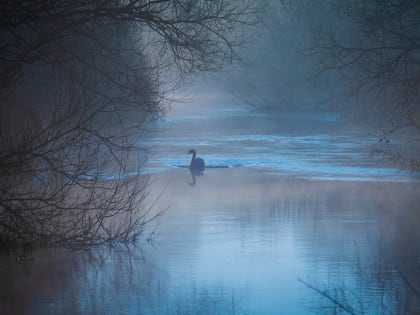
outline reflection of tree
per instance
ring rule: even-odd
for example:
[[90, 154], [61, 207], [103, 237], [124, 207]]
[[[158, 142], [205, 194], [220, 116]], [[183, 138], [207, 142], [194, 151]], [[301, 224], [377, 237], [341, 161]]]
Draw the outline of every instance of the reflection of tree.
[[[415, 205], [419, 202], [413, 196], [400, 194], [404, 196], [405, 202], [396, 202], [394, 210], [389, 204], [380, 208], [384, 214], [380, 224], [384, 227], [378, 235], [371, 267], [378, 271], [372, 274], [368, 281], [380, 284], [384, 291], [384, 296], [389, 300], [395, 301], [395, 306], [387, 306], [395, 313], [418, 313], [420, 309], [420, 280], [419, 265], [420, 253], [418, 249], [418, 244], [420, 237], [417, 224], [419, 217], [418, 211], [415, 211]], [[395, 292], [393, 296], [385, 293], [388, 288], [392, 288]]]
[[373, 307], [375, 313], [386, 314], [401, 314], [405, 313], [409, 314], [413, 314], [418, 312], [420, 308], [420, 293], [419, 288], [414, 286], [412, 281], [406, 276], [402, 272], [398, 271], [399, 279], [396, 277], [395, 281], [402, 280], [403, 283], [394, 283], [394, 288], [398, 293], [392, 297], [397, 303], [394, 305], [389, 305], [390, 303], [389, 298], [385, 292], [378, 292], [374, 295], [375, 299], [371, 299], [367, 302], [360, 293], [354, 293], [348, 288], [340, 288], [329, 286], [322, 289], [301, 279], [298, 279], [303, 285], [315, 292], [327, 301], [332, 306], [334, 314], [338, 311], [348, 314], [365, 314], [367, 309], [367, 313], [371, 313], [371, 308]]
[[147, 119], [162, 115], [168, 94], [177, 84], [178, 76], [199, 71], [213, 70], [235, 59], [235, 49], [242, 40], [240, 27], [252, 23], [253, 10], [247, 1], [177, 1], [159, 0], [155, 1], [66, 1], [38, 2], [16, 1], [3, 3], [1, 13], [2, 28], [0, 64], [0, 241], [77, 244], [82, 245], [116, 240], [125, 241], [136, 239], [150, 220], [156, 218], [146, 200], [148, 193], [148, 179], [139, 175], [139, 170], [146, 157], [145, 150], [137, 145]]
[[356, 313], [352, 306], [351, 305], [352, 303], [348, 301], [345, 295], [345, 291], [343, 290], [339, 290], [339, 295], [335, 289], [334, 292], [330, 293], [328, 289], [324, 290], [318, 288], [299, 278], [298, 281], [300, 282], [308, 288], [314, 291], [325, 298], [326, 299], [330, 301], [335, 307], [334, 314], [338, 311], [341, 313], [342, 311], [346, 313], [346, 314], [350, 314], [355, 315]]
[[36, 253], [37, 259], [29, 263], [17, 263], [11, 261], [0, 285], [0, 307], [3, 314], [112, 314], [116, 313], [161, 314], [209, 314], [242, 313], [241, 296], [232, 296], [222, 288], [214, 286], [179, 287], [179, 283], [175, 283], [160, 264], [159, 258], [155, 260], [156, 251], [148, 246], [140, 247], [134, 244], [121, 245], [102, 246], [86, 251], [76, 251], [57, 248]]
[[127, 246], [118, 245], [114, 247], [98, 247], [94, 250], [82, 251], [76, 251], [58, 248], [36, 251], [37, 259], [29, 263], [16, 263], [12, 261], [7, 265], [8, 271], [3, 273], [3, 280], [0, 286], [1, 297], [0, 306], [4, 314], [55, 314], [73, 314], [110, 313], [109, 306], [111, 305], [117, 309], [124, 306], [122, 297], [132, 290], [137, 292], [131, 296], [143, 295], [147, 301], [151, 296], [151, 275], [155, 270], [146, 266], [147, 262], [140, 248], [131, 245]]
[[415, 281], [412, 281], [419, 277], [414, 277], [414, 279], [411, 279], [405, 275], [405, 274], [400, 271], [398, 271], [399, 274], [401, 278], [404, 282], [407, 288], [413, 293], [416, 298], [420, 300], [420, 286], [416, 286]]
[[[314, 274], [303, 279], [302, 283], [320, 297], [320, 306], [357, 314], [416, 314], [420, 309], [420, 300], [419, 296], [420, 282], [419, 263], [420, 253], [418, 249], [420, 234], [417, 227], [419, 218], [417, 207], [419, 201], [418, 186], [414, 184], [370, 183], [342, 184], [341, 189], [333, 187], [315, 190], [307, 189], [312, 197], [311, 210], [305, 213], [305, 205], [298, 206], [302, 216], [308, 216], [308, 226], [304, 230], [310, 240], [311, 255], [316, 257], [321, 256], [332, 262], [331, 266], [333, 275], [315, 273], [318, 265], [314, 266]], [[327, 218], [332, 216], [338, 217], [331, 222]], [[347, 272], [351, 273], [349, 282]], [[279, 202], [278, 206], [287, 207]], [[327, 209], [323, 213], [321, 209]]]

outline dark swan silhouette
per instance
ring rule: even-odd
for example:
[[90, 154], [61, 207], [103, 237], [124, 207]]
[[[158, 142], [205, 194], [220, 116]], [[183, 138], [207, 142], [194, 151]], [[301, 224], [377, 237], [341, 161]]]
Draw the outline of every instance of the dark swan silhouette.
[[205, 163], [203, 159], [198, 157], [196, 157], [196, 152], [194, 149], [190, 149], [188, 152], [188, 154], [192, 154], [192, 157], [191, 162], [189, 168], [192, 174], [198, 176], [203, 175], [205, 167]]

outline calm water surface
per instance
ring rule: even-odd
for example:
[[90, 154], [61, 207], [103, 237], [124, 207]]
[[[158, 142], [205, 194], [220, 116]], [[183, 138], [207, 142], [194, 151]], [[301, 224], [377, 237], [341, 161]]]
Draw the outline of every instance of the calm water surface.
[[[59, 249], [34, 251], [35, 260], [20, 262], [7, 255], [0, 255], [0, 314], [311, 314], [420, 314], [420, 188], [419, 175], [374, 162], [369, 157], [369, 147], [374, 140], [361, 131], [344, 129], [337, 116], [322, 115], [311, 124], [311, 118], [304, 120], [266, 116], [234, 109], [217, 107], [205, 115], [198, 110], [180, 110], [159, 124], [163, 134], [145, 140], [155, 150], [144, 170], [153, 175], [153, 193], [165, 192], [155, 205], [158, 209], [169, 208], [154, 229], [153, 239], [139, 244], [81, 251]], [[204, 175], [195, 178], [195, 186], [188, 169], [189, 157], [186, 153], [190, 147], [196, 148], [209, 165]]]

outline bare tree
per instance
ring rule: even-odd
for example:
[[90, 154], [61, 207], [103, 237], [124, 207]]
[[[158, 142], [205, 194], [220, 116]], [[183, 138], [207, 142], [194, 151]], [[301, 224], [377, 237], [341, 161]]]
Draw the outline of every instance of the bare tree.
[[235, 47], [242, 41], [241, 27], [252, 23], [253, 8], [245, 1], [223, 1], [171, 0], [141, 1], [1, 1], [0, 83], [0, 237], [2, 242], [13, 242], [59, 244], [95, 244], [110, 241], [126, 241], [138, 239], [147, 224], [159, 214], [151, 211], [152, 204], [147, 199], [149, 186], [147, 177], [140, 175], [140, 168], [146, 157], [146, 150], [137, 145], [146, 120], [163, 114], [167, 97], [177, 79], [191, 72], [213, 70], [236, 58]]
[[322, 67], [319, 75], [332, 73], [341, 78], [346, 86], [348, 96], [354, 96], [359, 99], [363, 107], [362, 112], [366, 115], [373, 115], [383, 119], [387, 122], [387, 126], [374, 149], [376, 153], [382, 153], [405, 166], [416, 169], [420, 167], [419, 153], [420, 147], [420, 43], [420, 2], [411, 0], [379, 1], [354, 1], [331, 3], [330, 14], [338, 16], [339, 23], [324, 22], [315, 27], [315, 33], [314, 43], [310, 51]]

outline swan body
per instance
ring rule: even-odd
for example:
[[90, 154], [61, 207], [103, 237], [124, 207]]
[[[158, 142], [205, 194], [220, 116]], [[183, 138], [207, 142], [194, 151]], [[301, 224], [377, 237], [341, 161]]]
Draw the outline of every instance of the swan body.
[[204, 171], [205, 167], [205, 163], [203, 159], [198, 157], [196, 157], [196, 152], [194, 149], [190, 149], [188, 152], [188, 154], [192, 154], [192, 157], [191, 162], [189, 167], [191, 172], [195, 175], [202, 175]]

